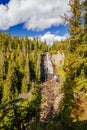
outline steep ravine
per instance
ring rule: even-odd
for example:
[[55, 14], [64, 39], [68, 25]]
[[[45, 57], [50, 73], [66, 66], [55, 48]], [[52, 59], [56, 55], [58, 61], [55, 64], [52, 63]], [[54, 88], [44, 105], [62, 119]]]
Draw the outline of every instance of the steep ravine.
[[60, 76], [58, 72], [57, 71], [55, 75], [55, 73], [54, 68], [52, 63], [50, 54], [47, 52], [43, 55], [42, 59], [43, 57], [42, 62], [42, 68], [43, 72], [42, 70], [43, 73], [42, 74], [44, 78], [44, 80], [41, 84], [40, 86], [41, 90], [42, 102], [40, 108], [40, 121], [42, 122], [46, 122], [46, 123], [52, 120], [53, 117], [57, 115], [60, 109], [60, 105], [63, 97], [63, 93], [61, 91], [62, 81]]
[[41, 109], [40, 116], [40, 121], [45, 122], [47, 122], [51, 120], [53, 116], [57, 115], [60, 109], [60, 102], [63, 96], [63, 94], [61, 92], [61, 82], [59, 82], [55, 80], [51, 81], [47, 81], [41, 84], [41, 88], [42, 102], [40, 108]]

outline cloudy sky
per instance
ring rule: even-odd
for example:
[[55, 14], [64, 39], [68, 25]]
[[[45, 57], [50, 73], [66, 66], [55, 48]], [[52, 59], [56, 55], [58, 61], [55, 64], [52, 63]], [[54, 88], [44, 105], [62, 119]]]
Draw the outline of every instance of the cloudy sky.
[[67, 28], [68, 27], [64, 26], [63, 21], [60, 16], [63, 16], [64, 13], [68, 13], [66, 12], [70, 9], [69, 8], [68, 4], [69, 0], [0, 0], [0, 31], [4, 32], [8, 32], [12, 35], [24, 36], [27, 35], [31, 37], [40, 37], [43, 42], [45, 38], [48, 43], [52, 44], [53, 41], [58, 40], [64, 39], [69, 36], [68, 33]]

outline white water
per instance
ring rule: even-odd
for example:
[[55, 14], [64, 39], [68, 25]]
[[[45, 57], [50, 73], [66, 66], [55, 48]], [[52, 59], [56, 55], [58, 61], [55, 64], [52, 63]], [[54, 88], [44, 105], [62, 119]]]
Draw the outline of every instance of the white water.
[[47, 64], [47, 73], [49, 74], [53, 74], [53, 66], [50, 58], [50, 54], [48, 53], [46, 54]]

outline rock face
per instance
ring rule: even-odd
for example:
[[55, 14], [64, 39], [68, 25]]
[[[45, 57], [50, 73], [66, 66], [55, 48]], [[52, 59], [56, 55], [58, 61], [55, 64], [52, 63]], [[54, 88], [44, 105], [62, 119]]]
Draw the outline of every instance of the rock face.
[[51, 62], [52, 60], [53, 65], [59, 66], [63, 66], [64, 64], [65, 56], [63, 52], [61, 53], [60, 54], [59, 50], [57, 54], [53, 54], [51, 57]]

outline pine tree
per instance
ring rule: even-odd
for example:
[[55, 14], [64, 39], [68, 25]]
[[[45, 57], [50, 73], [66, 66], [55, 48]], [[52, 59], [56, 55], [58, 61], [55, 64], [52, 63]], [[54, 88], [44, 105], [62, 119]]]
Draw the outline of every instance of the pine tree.
[[[29, 90], [30, 78], [30, 74], [29, 61], [29, 56], [28, 52], [27, 50], [26, 60], [24, 71], [24, 76], [22, 82], [22, 92], [27, 92]], [[27, 45], [27, 49], [28, 51], [28, 43]]]
[[[83, 2], [83, 9], [84, 9], [85, 13], [84, 13], [85, 26], [86, 26], [86, 29], [87, 29], [87, 0], [86, 0]], [[87, 31], [87, 30], [86, 31]]]
[[84, 25], [84, 29], [83, 42], [84, 43], [86, 44], [87, 42], [87, 0], [86, 0], [84, 1], [83, 1], [82, 5], [82, 9], [84, 13], [82, 14], [84, 14], [83, 17]]
[[17, 98], [18, 92], [18, 86], [19, 88], [18, 83], [18, 77], [16, 71], [16, 65], [14, 61], [12, 62], [13, 61], [9, 61], [8, 71], [6, 76], [6, 80], [4, 82], [3, 95], [3, 101], [6, 101], [7, 99], [7, 101], [15, 98], [16, 96]]
[[36, 70], [36, 75], [37, 81], [40, 81], [41, 71], [40, 73], [41, 69], [40, 71], [41, 67], [40, 69], [41, 59], [41, 57], [38, 51], [37, 57]]
[[82, 29], [82, 25], [81, 27], [82, 22], [81, 13], [82, 12], [81, 7], [80, 0], [72, 0], [69, 2], [71, 17], [70, 18], [65, 14], [66, 15], [62, 18], [64, 18], [66, 22], [67, 20], [69, 24], [69, 30], [71, 38], [71, 51], [74, 51], [76, 48], [79, 43], [80, 45], [81, 39], [81, 37], [82, 33], [81, 35]]

